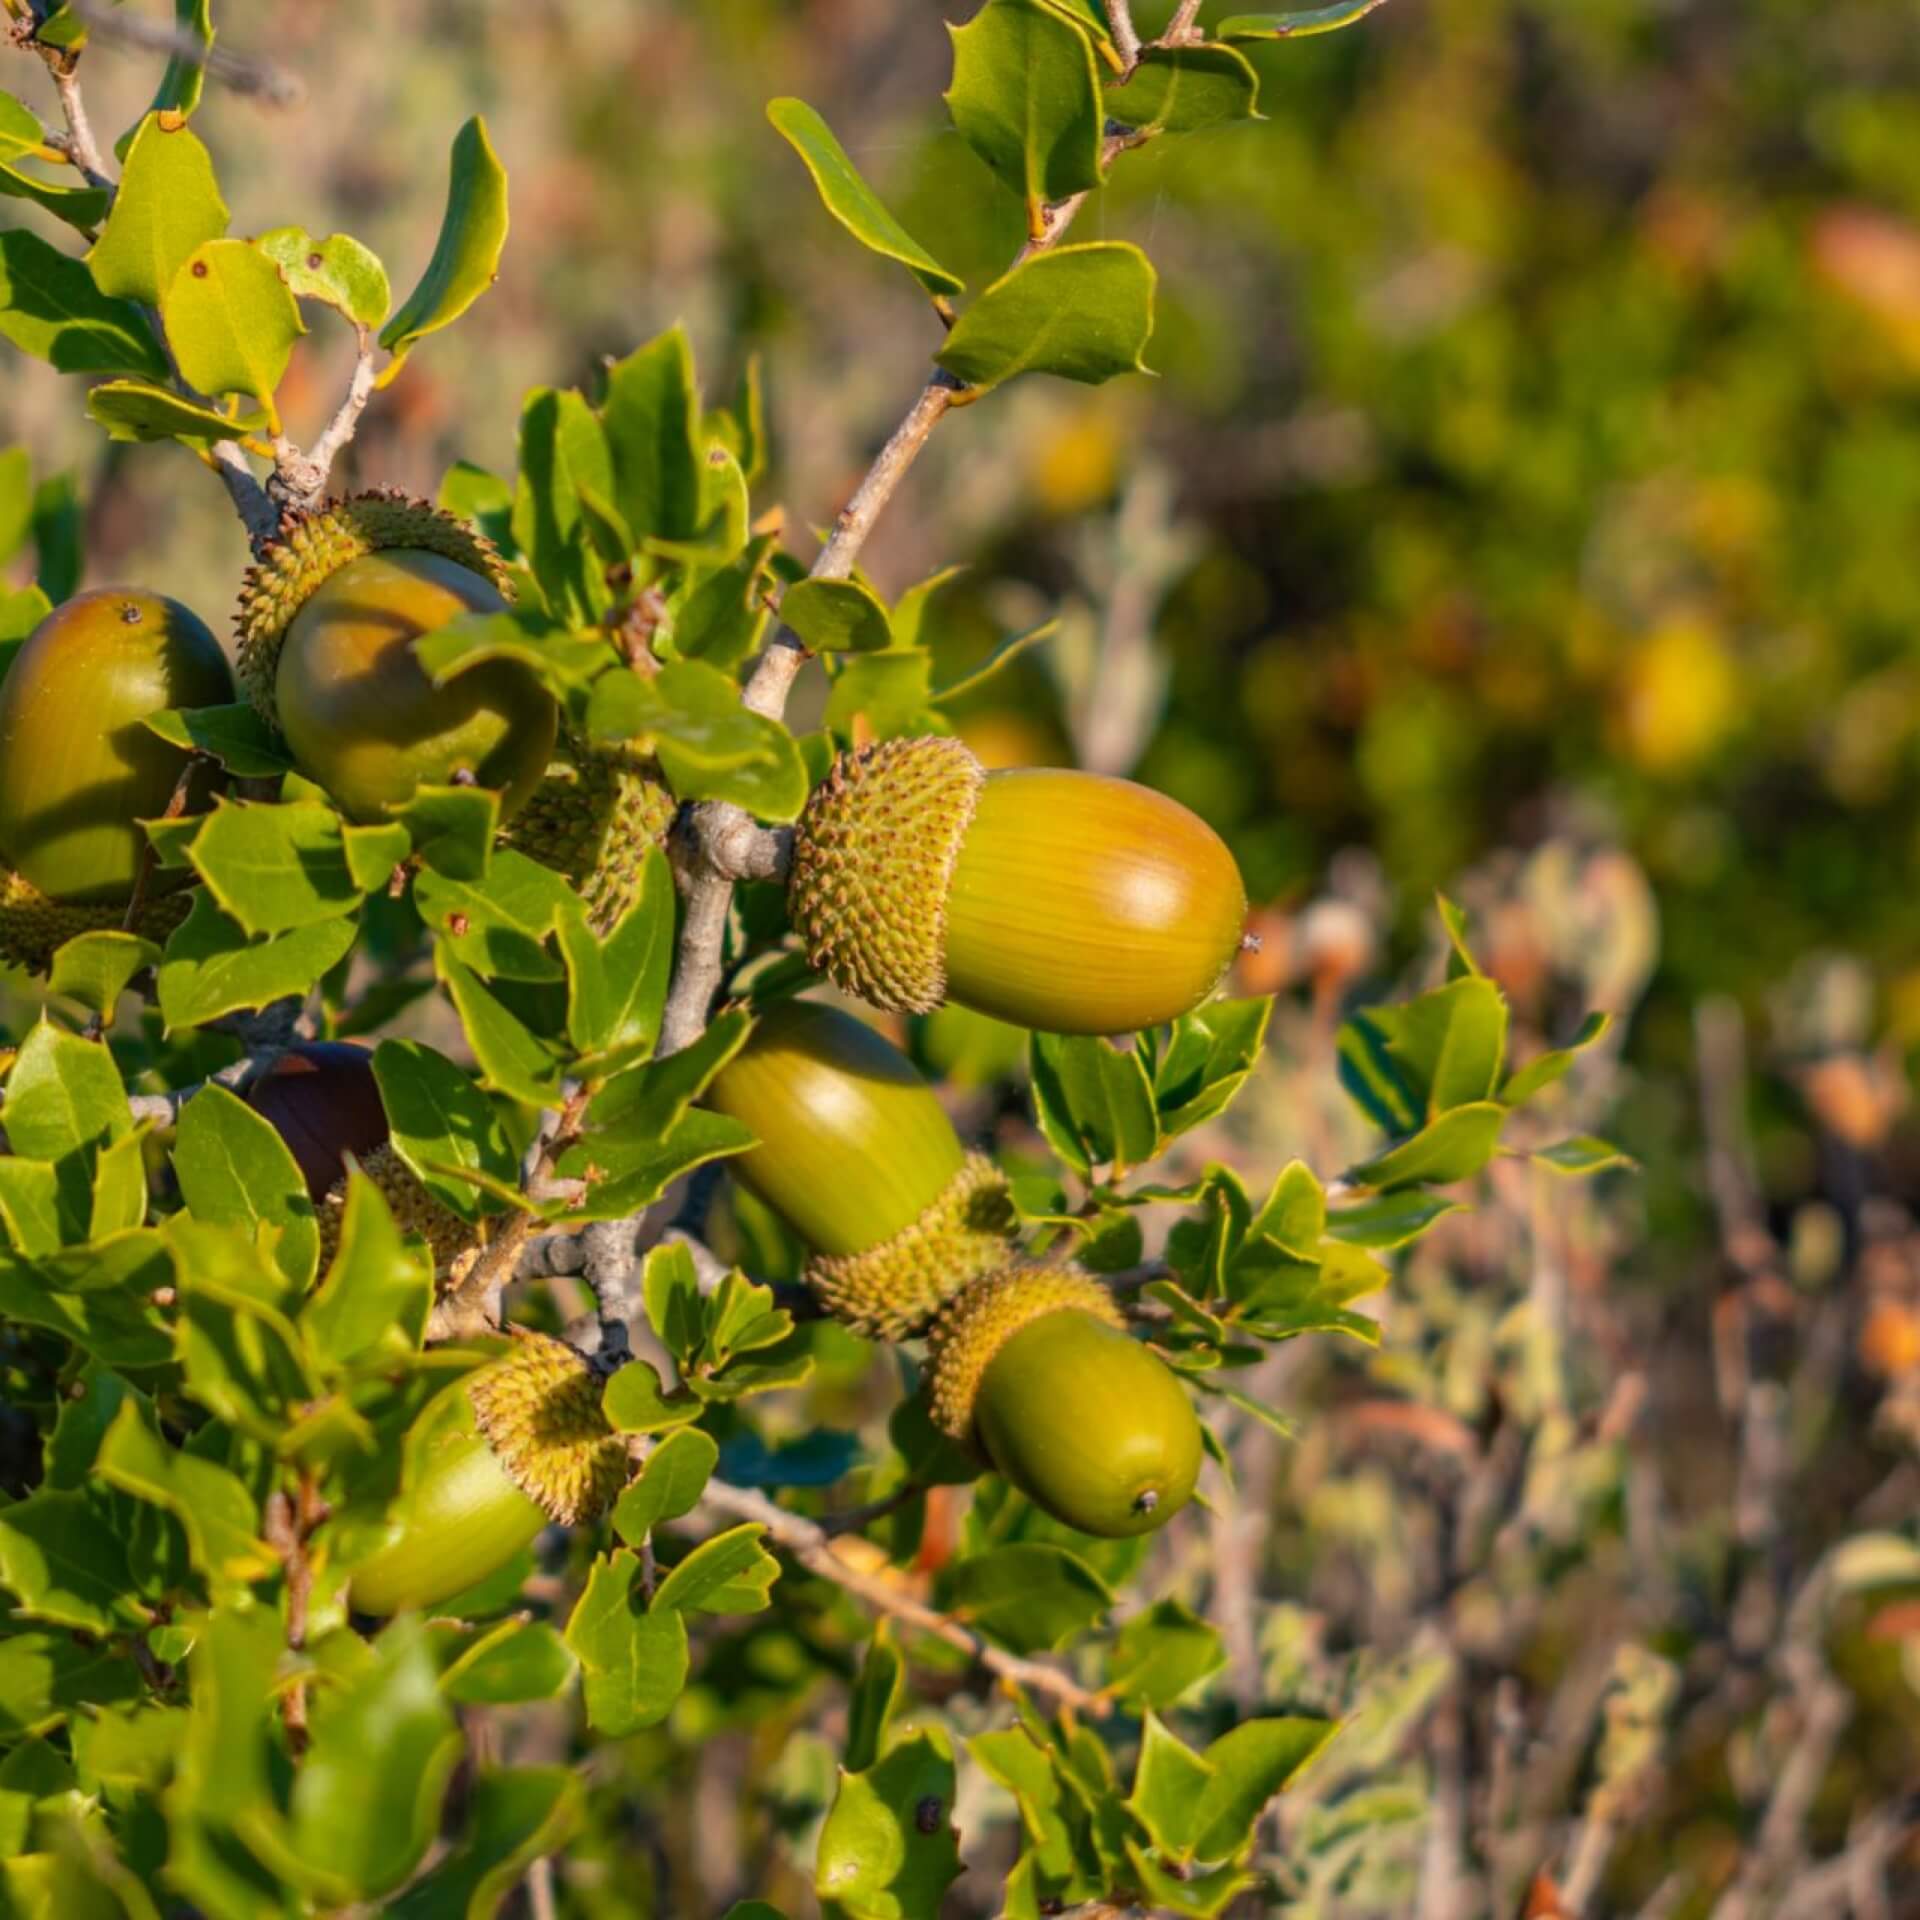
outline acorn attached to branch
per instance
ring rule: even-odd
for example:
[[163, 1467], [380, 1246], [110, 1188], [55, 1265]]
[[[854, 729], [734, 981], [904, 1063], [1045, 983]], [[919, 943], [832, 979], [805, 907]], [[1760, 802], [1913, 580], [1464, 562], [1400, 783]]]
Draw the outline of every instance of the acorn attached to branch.
[[436, 688], [413, 652], [414, 641], [468, 613], [504, 610], [506, 573], [489, 541], [454, 517], [402, 494], [381, 491], [330, 503], [312, 515], [291, 520], [246, 577], [237, 616], [240, 675], [251, 702], [285, 737], [297, 765], [357, 820], [376, 821], [411, 799], [418, 786], [468, 782], [500, 792], [503, 819], [526, 803], [545, 775], [558, 726], [555, 702], [534, 673], [516, 659], [486, 659]]
[[354, 1570], [348, 1592], [355, 1611], [378, 1616], [435, 1605], [485, 1580], [532, 1542], [547, 1524], [582, 1525], [599, 1516], [619, 1493], [631, 1470], [625, 1441], [608, 1426], [600, 1406], [600, 1383], [588, 1362], [561, 1341], [519, 1329], [505, 1355], [434, 1398], [407, 1443], [414, 1476], [400, 1505], [398, 1537]]
[[500, 842], [561, 874], [582, 898], [591, 927], [604, 938], [638, 899], [647, 853], [665, 840], [677, 807], [654, 758], [626, 745], [593, 746], [563, 726], [543, 779], [502, 834]]
[[929, 1012], [948, 999], [1032, 1030], [1096, 1034], [1136, 1032], [1188, 1013], [1214, 992], [1240, 945], [1247, 904], [1242, 879], [1226, 845], [1195, 814], [1162, 794], [1127, 781], [1067, 770], [1031, 769], [989, 773], [959, 740], [932, 737], [888, 741], [842, 756], [813, 795], [795, 835], [788, 906], [811, 963], [844, 990], [888, 1011]]
[[348, 1155], [379, 1189], [400, 1232], [423, 1239], [432, 1255], [436, 1278], [443, 1284], [460, 1279], [484, 1247], [484, 1229], [463, 1219], [432, 1194], [390, 1143], [388, 1123], [368, 1051], [345, 1041], [298, 1043], [279, 1056], [247, 1092], [248, 1104], [275, 1128], [292, 1153], [318, 1210], [323, 1272], [339, 1250], [347, 1193]]
[[195, 614], [175, 600], [139, 589], [111, 588], [78, 595], [50, 613], [21, 646], [0, 685], [0, 959], [44, 973], [57, 946], [82, 933], [123, 926], [144, 864], [148, 869], [135, 931], [162, 942], [188, 911], [179, 891], [192, 881], [191, 872], [153, 866], [140, 821], [166, 815], [184, 776], [183, 810], [203, 811], [220, 780], [219, 769], [162, 740], [142, 723], [163, 710], [227, 704], [235, 698], [232, 676], [217, 641]]
[[976, 1449], [1016, 1488], [1063, 1523], [1096, 1536], [1125, 1537], [1159, 1528], [1192, 1497], [1202, 1456], [1200, 1428], [1187, 1393], [1163, 1362], [1130, 1336], [1108, 1289], [1076, 1267], [1018, 1265], [979, 1278], [946, 1307], [930, 1331], [928, 1393], [934, 1423], [953, 1438]]
[[851, 1014], [815, 1003], [791, 1002], [763, 1014], [742, 1051], [714, 1078], [706, 1103], [752, 1129], [761, 1144], [728, 1162], [732, 1171], [791, 1226], [812, 1251], [806, 1281], [828, 1310], [858, 1332], [894, 1340], [923, 1330], [946, 1300], [1011, 1257], [1015, 1217], [1005, 1178], [987, 1156], [966, 1152], [938, 1099], [901, 1052]]

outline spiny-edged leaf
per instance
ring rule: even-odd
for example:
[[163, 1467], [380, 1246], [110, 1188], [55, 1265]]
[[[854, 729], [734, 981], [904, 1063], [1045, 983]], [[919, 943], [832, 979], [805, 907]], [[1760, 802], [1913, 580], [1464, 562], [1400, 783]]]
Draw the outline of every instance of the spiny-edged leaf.
[[559, 1062], [552, 1048], [537, 1036], [468, 968], [441, 946], [436, 946], [435, 969], [451, 995], [482, 1076], [482, 1085], [536, 1107], [558, 1103], [561, 1089]]
[[1106, 1611], [1114, 1597], [1104, 1581], [1082, 1561], [1061, 1547], [1022, 1541], [949, 1564], [940, 1592], [944, 1608], [1021, 1653], [1058, 1649]]
[[1254, 1823], [1269, 1801], [1318, 1755], [1338, 1731], [1339, 1722], [1314, 1717], [1294, 1716], [1243, 1721], [1206, 1748], [1205, 1759], [1214, 1772], [1199, 1806], [1195, 1828], [1197, 1857], [1208, 1860], [1237, 1859], [1252, 1839]]
[[1596, 1136], [1578, 1135], [1533, 1152], [1531, 1158], [1538, 1164], [1553, 1172], [1570, 1177], [1585, 1177], [1615, 1166], [1633, 1167], [1636, 1163], [1622, 1149]]
[[[209, 754], [241, 778], [277, 778], [292, 767], [283, 743], [249, 703], [234, 704], [195, 709], [167, 709], [144, 718], [147, 729], [181, 748]], [[107, 388], [95, 388], [96, 396]]]
[[1221, 1113], [1239, 1093], [1260, 1056], [1272, 1010], [1271, 998], [1215, 1001], [1180, 1018], [1153, 1069], [1154, 1096], [1164, 1137], [1172, 1138]]
[[79, 936], [63, 944], [54, 954], [48, 985], [49, 994], [77, 1000], [94, 1013], [109, 1017], [134, 976], [154, 965], [160, 957], [160, 947], [136, 935], [110, 930], [101, 930]]
[[1193, 1857], [1203, 1799], [1214, 1778], [1214, 1768], [1168, 1730], [1153, 1711], [1146, 1715], [1134, 1785], [1127, 1803], [1163, 1852], [1183, 1862]]
[[610, 1425], [619, 1433], [657, 1433], [688, 1425], [702, 1416], [704, 1404], [681, 1392], [668, 1395], [650, 1361], [635, 1359], [623, 1366], [611, 1377], [603, 1394], [603, 1410]]
[[120, 380], [94, 387], [87, 396], [87, 413], [117, 442], [149, 442], [172, 439], [202, 446], [256, 431], [267, 423], [262, 410], [233, 416], [188, 399], [165, 388], [138, 381]]
[[[0, 1251], [0, 1316], [56, 1333], [107, 1366], [138, 1368], [162, 1365], [173, 1356], [173, 1334], [150, 1303], [153, 1286], [136, 1273], [127, 1284], [80, 1292], [53, 1291], [38, 1265]], [[155, 1284], [171, 1278], [170, 1270], [161, 1265]]]
[[859, 172], [822, 117], [804, 101], [785, 96], [768, 103], [767, 118], [802, 158], [829, 213], [867, 249], [906, 266], [932, 295], [963, 292], [964, 281], [939, 264], [899, 223]]
[[229, 213], [217, 186], [208, 150], [180, 116], [151, 112], [142, 122], [130, 146], [110, 216], [87, 260], [99, 292], [151, 307], [160, 306], [180, 269], [200, 246], [226, 233]]
[[901, 1740], [875, 1766], [863, 1772], [845, 1772], [819, 1838], [814, 1884], [824, 1908], [853, 1920], [931, 1920], [961, 1868], [952, 1818], [956, 1771], [944, 1733], [931, 1729]]
[[492, 1920], [535, 1860], [562, 1851], [584, 1819], [585, 1787], [579, 1778], [562, 1766], [480, 1772], [469, 1791], [465, 1835], [450, 1855], [384, 1909], [390, 1920]]
[[421, 281], [380, 332], [379, 342], [394, 357], [380, 378], [391, 380], [419, 339], [452, 323], [494, 282], [508, 229], [507, 176], [489, 141], [484, 120], [476, 115], [461, 128], [452, 145], [448, 196], [436, 247]]
[[1469, 938], [1467, 915], [1463, 909], [1446, 894], [1437, 892], [1435, 896], [1436, 912], [1448, 941], [1447, 977], [1450, 981], [1468, 976], [1483, 977], [1484, 972], [1472, 950]]
[[671, 976], [676, 900], [671, 869], [662, 849], [648, 850], [636, 897], [616, 926], [601, 940], [588, 925], [583, 910], [562, 917], [557, 931], [569, 981], [568, 1034], [582, 1056], [649, 1052], [657, 1037]]
[[53, 1164], [9, 1155], [0, 1156], [0, 1224], [13, 1248], [30, 1259], [57, 1251], [61, 1246], [91, 1238], [91, 1209], [81, 1204], [91, 1198], [84, 1192], [84, 1168], [76, 1168], [66, 1180]]
[[331, 808], [309, 803], [271, 805], [220, 800], [189, 844], [190, 859], [220, 907], [250, 934], [274, 934], [322, 924], [353, 910], [365, 892], [349, 868], [340, 818]]
[[174, 0], [174, 24], [181, 43], [170, 57], [153, 101], [153, 111], [190, 116], [200, 104], [204, 88], [207, 59], [216, 37], [211, 15], [211, 0]]
[[178, 1295], [177, 1345], [190, 1393], [208, 1409], [261, 1442], [275, 1445], [320, 1393], [306, 1348], [293, 1318], [301, 1295], [270, 1262], [259, 1244], [236, 1229], [212, 1226], [180, 1213], [166, 1221], [165, 1238], [172, 1248]]
[[1296, 1159], [1282, 1169], [1264, 1205], [1248, 1229], [1250, 1235], [1262, 1236], [1302, 1259], [1312, 1260], [1328, 1225], [1325, 1193], [1317, 1177], [1304, 1162]]
[[700, 404], [690, 343], [678, 325], [615, 364], [608, 372], [602, 417], [614, 464], [614, 504], [635, 538], [693, 539], [701, 528], [703, 492]]
[[1039, 0], [991, 0], [967, 24], [949, 29], [953, 44], [953, 81], [945, 98], [956, 128], [993, 171], [1028, 205], [1031, 224], [1037, 225], [1040, 207], [1097, 187], [1101, 181], [1102, 100], [1092, 43], [1085, 32]]
[[1222, 1634], [1176, 1599], [1163, 1599], [1130, 1619], [1120, 1630], [1107, 1657], [1106, 1687], [1117, 1696], [1156, 1708], [1169, 1706], [1224, 1664], [1226, 1656]]
[[513, 539], [531, 567], [550, 608], [560, 615], [570, 608], [580, 620], [591, 622], [606, 604], [605, 563], [591, 544], [582, 495], [612, 499], [614, 486], [613, 457], [600, 420], [581, 393], [571, 390], [537, 389], [527, 396], [520, 415], [518, 476], [512, 518]]
[[117, 1534], [104, 1525], [96, 1500], [85, 1491], [43, 1491], [0, 1509], [0, 1583], [16, 1597], [18, 1616], [78, 1631], [103, 1635], [143, 1627], [148, 1617], [133, 1595], [125, 1548]]
[[255, 1499], [237, 1475], [215, 1462], [166, 1444], [149, 1410], [139, 1399], [126, 1399], [103, 1442], [93, 1470], [111, 1487], [170, 1512], [183, 1530], [194, 1566], [207, 1578], [216, 1596], [237, 1592], [275, 1572], [281, 1563], [278, 1554], [259, 1537]]
[[136, 1666], [117, 1648], [77, 1637], [64, 1630], [27, 1630], [13, 1632], [0, 1641], [0, 1737], [12, 1740], [47, 1730], [61, 1723], [76, 1707], [134, 1702], [144, 1697], [147, 1690]]
[[1509, 1076], [1499, 1093], [1500, 1100], [1511, 1108], [1521, 1105], [1561, 1079], [1569, 1072], [1581, 1052], [1599, 1042], [1611, 1028], [1613, 1018], [1605, 1012], [1592, 1012], [1587, 1015], [1579, 1030], [1566, 1047], [1545, 1052]]
[[1191, 1920], [1216, 1920], [1231, 1902], [1253, 1884], [1253, 1876], [1234, 1867], [1225, 1867], [1210, 1873], [1177, 1875], [1159, 1862], [1131, 1836], [1122, 1842], [1131, 1868], [1129, 1876], [1154, 1912], [1183, 1916]]
[[1383, 4], [1385, 0], [1335, 0], [1334, 4], [1282, 12], [1235, 16], [1220, 22], [1214, 32], [1222, 40], [1284, 39], [1325, 33], [1351, 25]]
[[1258, 74], [1246, 57], [1231, 47], [1212, 45], [1148, 48], [1127, 84], [1104, 94], [1107, 117], [1146, 133], [1190, 133], [1235, 122], [1257, 119]]
[[251, 1234], [264, 1225], [277, 1233], [274, 1256], [289, 1279], [304, 1288], [313, 1278], [319, 1251], [318, 1226], [304, 1177], [278, 1130], [244, 1101], [218, 1084], [208, 1084], [182, 1108], [171, 1159], [188, 1210], [212, 1224], [236, 1226]]
[[[1045, 1732], [1029, 1723], [975, 1736], [967, 1743], [975, 1761], [1015, 1798], [1029, 1844], [1021, 1866], [1041, 1877], [1050, 1896], [1068, 1900], [1085, 1899], [1106, 1886], [1106, 1880], [1085, 1813], [1082, 1787], [1067, 1777], [1065, 1756], [1048, 1745]], [[1007, 1910], [1015, 1911], [1011, 1882]]]
[[854, 580], [806, 579], [789, 588], [780, 602], [780, 617], [810, 649], [820, 652], [869, 652], [889, 647], [893, 639], [887, 608], [871, 587]]
[[203, 891], [196, 894], [187, 919], [170, 938], [156, 976], [161, 1010], [169, 1032], [197, 1026], [228, 1013], [260, 1008], [277, 999], [309, 991], [353, 946], [359, 928], [356, 918], [338, 918], [256, 942]]
[[564, 1632], [565, 1641], [581, 1664], [588, 1723], [597, 1731], [617, 1739], [664, 1720], [686, 1683], [689, 1655], [684, 1615], [676, 1608], [647, 1609], [640, 1587], [641, 1560], [631, 1550], [619, 1549], [595, 1562]]
[[893, 1719], [906, 1697], [906, 1669], [889, 1620], [878, 1621], [848, 1702], [847, 1729], [840, 1763], [850, 1772], [861, 1773], [873, 1767], [886, 1749]]
[[434, 1284], [431, 1259], [402, 1236], [379, 1189], [356, 1169], [350, 1170], [337, 1254], [300, 1316], [302, 1326], [322, 1366], [348, 1367], [375, 1357], [412, 1353], [422, 1341], [433, 1302]]
[[457, 1723], [439, 1688], [437, 1671], [424, 1623], [403, 1617], [378, 1636], [372, 1661], [353, 1677], [338, 1679], [317, 1701], [307, 1750], [294, 1780], [290, 1804], [292, 1845], [302, 1862], [350, 1900], [370, 1900], [393, 1890], [412, 1874], [434, 1839], [442, 1797], [463, 1745]]
[[1037, 1118], [1050, 1143], [1075, 1169], [1086, 1172], [1096, 1165], [1112, 1163], [1115, 1175], [1153, 1158], [1162, 1143], [1152, 1086], [1138, 1051], [1117, 1049], [1096, 1037], [1034, 1034], [1029, 1051]]
[[971, 388], [986, 390], [1027, 372], [1049, 373], [1083, 383], [1098, 384], [1117, 375], [1146, 370], [1142, 356], [1152, 334], [1156, 272], [1143, 252], [1126, 242], [1093, 242], [1054, 249], [1024, 261], [984, 291], [961, 315], [936, 358], [939, 365]]
[[1384, 1191], [1420, 1184], [1446, 1185], [1472, 1178], [1492, 1159], [1508, 1110], [1495, 1102], [1479, 1102], [1456, 1107], [1392, 1150], [1352, 1170], [1353, 1182]]
[[299, 308], [277, 266], [245, 241], [218, 239], [200, 245], [180, 268], [160, 302], [163, 325], [183, 379], [210, 397], [236, 393], [254, 398], [266, 412], [270, 427], [278, 425], [272, 397], [288, 365], [294, 342], [306, 331]]
[[767, 1607], [769, 1590], [778, 1576], [778, 1564], [760, 1543], [766, 1527], [750, 1521], [703, 1540], [664, 1576], [651, 1604], [654, 1611], [672, 1610], [726, 1613], [759, 1611]]
[[85, 265], [23, 228], [0, 232], [0, 336], [63, 372], [120, 373], [164, 379], [168, 366], [146, 319], [135, 303], [102, 294]]
[[627, 1544], [637, 1547], [661, 1524], [689, 1513], [697, 1503], [720, 1457], [718, 1447], [708, 1434], [692, 1427], [665, 1433], [647, 1455], [640, 1471], [621, 1494], [611, 1514], [615, 1529]]
[[31, 1028], [8, 1075], [0, 1114], [13, 1154], [55, 1163], [103, 1146], [131, 1131], [132, 1121], [119, 1071], [107, 1047], [61, 1030], [44, 1019]]
[[374, 1052], [373, 1067], [396, 1151], [439, 1199], [470, 1221], [483, 1212], [471, 1183], [429, 1171], [436, 1166], [466, 1167], [497, 1180], [515, 1181], [519, 1164], [493, 1107], [466, 1072], [423, 1042], [386, 1039]]
[[391, 305], [390, 285], [383, 264], [372, 251], [348, 234], [335, 234], [317, 241], [301, 227], [287, 226], [258, 235], [252, 243], [279, 268], [296, 299], [314, 299], [337, 309], [360, 327], [370, 330], [380, 326]]
[[[491, 789], [421, 785], [404, 805], [391, 808], [394, 824], [403, 829], [422, 863], [432, 872], [456, 880], [478, 881], [492, 877], [492, 846], [499, 827], [500, 796]], [[347, 829], [350, 843], [355, 832], [372, 835], [376, 828]], [[404, 856], [398, 852], [384, 856], [395, 861]]]

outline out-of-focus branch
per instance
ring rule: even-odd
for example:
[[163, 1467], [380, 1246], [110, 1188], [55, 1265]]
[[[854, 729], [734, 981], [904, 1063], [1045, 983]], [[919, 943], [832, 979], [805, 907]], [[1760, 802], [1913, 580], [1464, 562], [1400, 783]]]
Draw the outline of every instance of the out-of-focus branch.
[[1088, 1717], [1104, 1718], [1114, 1710], [1112, 1702], [1084, 1688], [1055, 1666], [1011, 1654], [986, 1641], [956, 1620], [878, 1578], [860, 1572], [834, 1551], [830, 1534], [819, 1523], [786, 1511], [762, 1494], [719, 1481], [709, 1481], [700, 1506], [716, 1514], [764, 1525], [769, 1538], [813, 1573], [845, 1588], [866, 1604], [941, 1639], [965, 1653], [1004, 1682], [1047, 1694]]
[[1117, 52], [1123, 65], [1124, 72], [1130, 74], [1139, 62], [1142, 51], [1141, 39], [1132, 19], [1129, 0], [1105, 0], [1105, 9]]
[[71, 10], [85, 21], [90, 33], [101, 41], [114, 42], [204, 67], [207, 76], [236, 93], [258, 99], [271, 107], [286, 108], [299, 104], [305, 97], [305, 86], [298, 77], [264, 56], [238, 53], [206, 43], [193, 34], [171, 24], [154, 21], [88, 0], [68, 0]]
[[1203, 0], [1183, 0], [1164, 31], [1154, 44], [1163, 47], [1174, 47], [1201, 43], [1204, 39], [1204, 32], [1196, 24]]

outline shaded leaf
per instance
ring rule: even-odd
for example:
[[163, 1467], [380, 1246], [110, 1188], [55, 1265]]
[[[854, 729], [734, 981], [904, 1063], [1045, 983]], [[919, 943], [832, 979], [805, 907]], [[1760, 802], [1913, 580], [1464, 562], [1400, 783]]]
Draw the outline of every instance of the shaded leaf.
[[421, 281], [380, 332], [379, 343], [394, 357], [381, 376], [383, 383], [393, 377], [419, 339], [452, 323], [494, 282], [508, 229], [507, 178], [489, 140], [484, 120], [476, 115], [459, 130], [451, 149], [448, 197], [435, 249]]
[[938, 365], [972, 388], [988, 389], [1027, 372], [1049, 373], [1092, 385], [1124, 373], [1146, 370], [1142, 356], [1152, 332], [1156, 272], [1139, 248], [1121, 242], [1093, 242], [1053, 249], [1024, 261], [984, 291], [961, 315], [936, 358]]
[[164, 380], [168, 366], [148, 323], [135, 303], [102, 294], [85, 265], [23, 228], [0, 232], [0, 334], [21, 350], [47, 361], [59, 372], [129, 373]]

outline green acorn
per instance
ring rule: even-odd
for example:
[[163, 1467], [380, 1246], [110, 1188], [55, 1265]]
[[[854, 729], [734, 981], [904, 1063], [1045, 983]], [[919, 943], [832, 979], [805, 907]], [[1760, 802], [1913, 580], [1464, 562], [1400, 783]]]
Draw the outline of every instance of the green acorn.
[[[228, 704], [235, 697], [232, 675], [216, 640], [195, 614], [174, 600], [138, 589], [110, 588], [78, 595], [50, 613], [18, 649], [0, 686], [0, 958], [44, 973], [57, 946], [81, 933], [122, 927], [148, 845], [138, 822], [166, 813], [183, 772], [193, 768], [184, 800], [189, 811], [203, 811], [220, 779], [219, 770], [152, 734], [143, 721], [164, 709]], [[192, 881], [190, 872], [153, 867], [136, 931], [161, 942], [185, 916], [187, 903], [175, 895]]]
[[551, 1523], [573, 1526], [591, 1521], [609, 1506], [630, 1475], [626, 1443], [609, 1428], [600, 1408], [600, 1384], [586, 1360], [556, 1339], [519, 1330], [505, 1356], [446, 1389], [427, 1407], [407, 1444], [412, 1477], [399, 1514], [400, 1536], [352, 1572], [349, 1601], [357, 1612], [379, 1616], [432, 1606], [486, 1580]]
[[933, 1421], [953, 1439], [974, 1447], [1013, 1485], [1057, 1519], [1081, 1531], [1105, 1537], [1133, 1536], [1161, 1526], [1192, 1497], [1203, 1453], [1199, 1425], [1186, 1391], [1158, 1358], [1130, 1336], [1108, 1289], [1077, 1268], [1022, 1265], [983, 1276], [946, 1307], [930, 1331], [928, 1391]]
[[1240, 945], [1247, 906], [1243, 883], [1229, 850], [1204, 822], [1172, 799], [1134, 783], [1067, 770], [1027, 769], [988, 773], [962, 742], [938, 737], [883, 742], [841, 757], [813, 795], [796, 833], [788, 897], [790, 914], [811, 962], [844, 990], [892, 1012], [929, 1012], [949, 999], [1022, 1027], [1057, 1033], [1121, 1034], [1171, 1021], [1213, 993]]
[[924, 1328], [944, 1303], [978, 1275], [1008, 1262], [1015, 1217], [1005, 1178], [986, 1156], [965, 1151], [940, 1102], [902, 1053], [856, 1018], [834, 1007], [792, 1001], [762, 1015], [743, 1050], [715, 1077], [706, 1103], [749, 1127], [761, 1144], [728, 1162], [732, 1171], [791, 1226], [813, 1251], [806, 1281], [829, 1311], [860, 1333], [896, 1340]]
[[635, 903], [648, 850], [664, 841], [678, 807], [653, 758], [627, 746], [595, 747], [563, 726], [543, 780], [502, 834], [501, 842], [561, 874], [584, 900], [590, 926], [604, 938]]
[[511, 659], [486, 660], [436, 688], [411, 650], [416, 639], [468, 613], [503, 610], [506, 574], [489, 542], [452, 516], [396, 493], [376, 493], [330, 504], [311, 515], [289, 521], [244, 582], [237, 618], [240, 672], [250, 700], [285, 736], [297, 765], [356, 819], [375, 821], [409, 800], [420, 785], [470, 781], [500, 792], [503, 818], [511, 816], [540, 785], [553, 750], [557, 717], [554, 701], [528, 667]]

